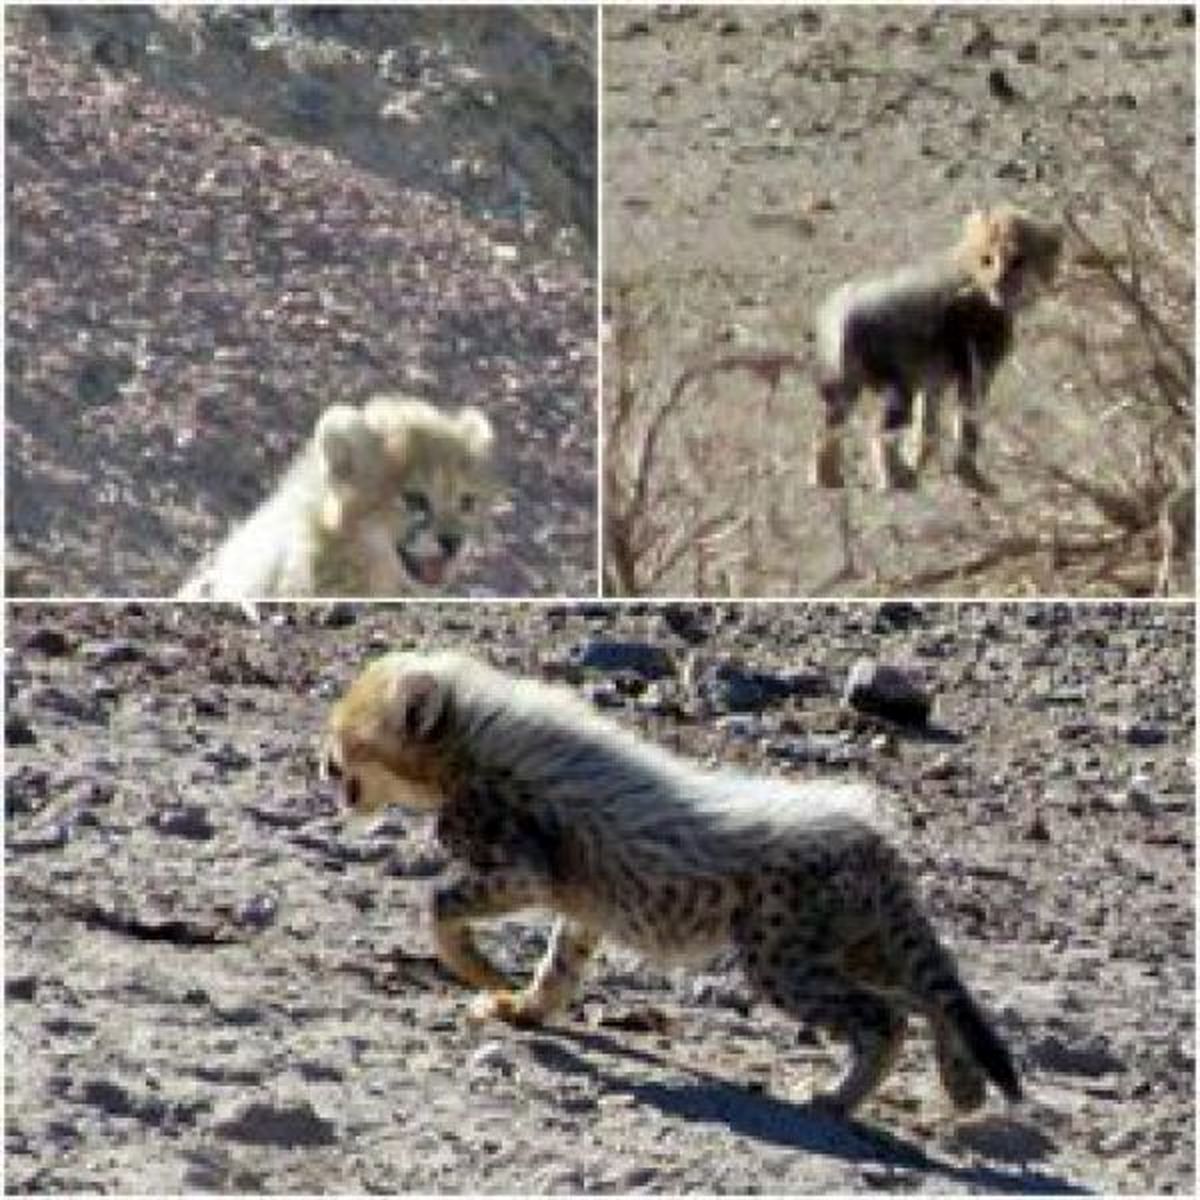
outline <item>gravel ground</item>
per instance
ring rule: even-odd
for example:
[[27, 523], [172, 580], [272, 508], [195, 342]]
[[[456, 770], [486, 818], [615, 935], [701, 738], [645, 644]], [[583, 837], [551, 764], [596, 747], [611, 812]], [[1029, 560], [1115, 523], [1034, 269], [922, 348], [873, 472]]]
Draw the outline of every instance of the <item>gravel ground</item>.
[[[685, 1191], [1190, 1192], [1194, 1183], [1194, 610], [1190, 605], [1124, 606], [438, 606], [266, 609], [256, 625], [232, 609], [154, 605], [53, 606], [10, 604], [7, 634], [5, 969], [6, 1188], [15, 1191]], [[664, 972], [615, 946], [604, 950], [579, 1001], [556, 1026], [532, 1033], [465, 1023], [466, 996], [433, 962], [423, 902], [443, 860], [421, 821], [397, 814], [368, 829], [343, 829], [317, 773], [317, 740], [330, 701], [372, 653], [396, 645], [464, 645], [510, 668], [567, 679], [623, 723], [689, 756], [787, 776], [870, 777], [884, 793], [932, 914], [1018, 1058], [1030, 1098], [1011, 1112], [995, 1099], [979, 1118], [953, 1121], [936, 1088], [926, 1036], [913, 1037], [897, 1072], [853, 1124], [827, 1120], [806, 1107], [808, 1093], [835, 1069], [839, 1053], [756, 1000], [721, 958], [702, 971]], [[909, 668], [936, 699], [930, 732], [919, 737], [848, 715], [837, 700], [851, 665], [863, 655]], [[545, 925], [534, 919], [498, 925], [491, 946], [502, 963], [526, 969], [544, 943]]]
[[6, 591], [25, 596], [159, 596], [173, 594], [203, 552], [262, 501], [327, 404], [399, 389], [451, 406], [481, 405], [495, 424], [501, 489], [489, 532], [457, 584], [468, 595], [567, 595], [595, 593], [595, 24], [591, 13], [368, 9], [214, 9], [133, 7], [6, 10]]

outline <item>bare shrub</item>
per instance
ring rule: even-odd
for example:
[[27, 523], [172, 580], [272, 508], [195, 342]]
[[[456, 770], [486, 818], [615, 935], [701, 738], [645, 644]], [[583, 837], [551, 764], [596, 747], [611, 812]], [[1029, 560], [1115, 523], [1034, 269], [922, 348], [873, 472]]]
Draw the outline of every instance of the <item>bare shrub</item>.
[[[779, 384], [785, 373], [807, 371], [807, 357], [787, 352], [732, 354], [701, 362], [679, 375], [659, 400], [647, 402], [653, 391], [641, 382], [652, 356], [647, 344], [669, 315], [669, 288], [660, 292], [627, 282], [610, 282], [608, 301], [610, 316], [604, 450], [605, 589], [609, 594], [634, 595], [666, 589], [694, 595], [744, 595], [757, 593], [775, 573], [765, 566], [771, 547], [789, 535], [781, 501], [796, 466], [789, 453], [763, 448], [762, 431], [767, 428], [787, 429], [792, 423], [780, 407]], [[714, 391], [713, 379], [733, 371], [747, 373], [757, 389], [729, 398]]]

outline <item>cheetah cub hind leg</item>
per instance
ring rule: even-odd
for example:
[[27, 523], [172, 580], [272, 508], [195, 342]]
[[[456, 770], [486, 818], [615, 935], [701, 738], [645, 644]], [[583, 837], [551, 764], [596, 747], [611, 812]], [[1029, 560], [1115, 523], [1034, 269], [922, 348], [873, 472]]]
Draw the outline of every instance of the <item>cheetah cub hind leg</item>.
[[815, 1109], [847, 1118], [878, 1089], [896, 1065], [905, 1038], [907, 1021], [904, 1015], [887, 1002], [863, 992], [847, 992], [839, 1003], [840, 1015], [824, 1024], [847, 1042], [850, 1052], [850, 1062], [841, 1080], [832, 1090], [814, 1092], [811, 1103]]
[[811, 1103], [819, 1111], [847, 1118], [879, 1087], [894, 1068], [904, 1042], [907, 1024], [905, 1015], [886, 1000], [854, 986], [838, 971], [812, 963], [805, 966], [794, 963], [786, 973], [775, 977], [769, 972], [756, 980], [773, 1003], [805, 1025], [825, 1030], [847, 1045], [850, 1059], [839, 1082], [830, 1090], [813, 1092]]
[[935, 1055], [940, 1081], [953, 1106], [958, 1112], [965, 1113], [976, 1111], [984, 1104], [986, 1096], [986, 1078], [962, 1040], [945, 1021], [936, 1021], [934, 1031]]

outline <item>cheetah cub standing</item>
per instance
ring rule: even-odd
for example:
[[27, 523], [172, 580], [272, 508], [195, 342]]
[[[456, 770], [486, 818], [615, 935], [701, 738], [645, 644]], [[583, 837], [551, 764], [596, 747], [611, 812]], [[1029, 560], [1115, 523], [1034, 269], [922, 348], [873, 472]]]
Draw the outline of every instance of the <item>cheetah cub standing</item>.
[[[567, 690], [509, 677], [461, 654], [395, 654], [370, 664], [332, 710], [325, 764], [348, 809], [365, 814], [392, 804], [436, 814], [437, 834], [457, 865], [433, 896], [434, 931], [440, 959], [461, 981], [480, 990], [473, 1013], [519, 1024], [542, 1022], [567, 1004], [600, 937], [608, 936], [660, 960], [686, 962], [732, 944], [753, 986], [781, 1008], [849, 1041], [850, 1067], [836, 1089], [815, 1101], [837, 1113], [850, 1114], [878, 1087], [896, 1061], [911, 1012], [931, 1021], [941, 1082], [957, 1109], [972, 1110], [983, 1104], [988, 1077], [1013, 1101], [1021, 1091], [1009, 1054], [962, 983], [953, 962], [918, 905], [902, 860], [870, 818], [870, 792], [863, 787], [822, 783], [796, 786], [740, 774], [706, 772], [636, 738], [595, 714]], [[551, 944], [530, 985], [516, 989], [477, 949], [470, 923], [537, 906], [557, 913]]]
[[319, 419], [313, 437], [297, 457], [273, 495], [211, 555], [203, 561], [179, 593], [181, 598], [242, 600], [316, 596], [391, 596], [436, 589], [445, 583], [467, 539], [477, 527], [490, 486], [491, 426], [483, 412], [468, 407], [451, 416], [422, 401], [396, 396], [378, 396], [359, 409], [342, 403], [328, 408]]
[[[837, 288], [819, 308], [814, 322], [825, 420], [812, 473], [817, 487], [843, 487], [842, 436], [852, 406], [864, 387], [879, 391], [881, 399], [880, 423], [872, 440], [872, 457], [880, 489], [911, 488], [938, 447], [940, 394], [949, 383], [956, 387], [953, 471], [964, 484], [985, 493], [994, 489], [978, 468], [979, 411], [993, 376], [1013, 348], [1016, 315], [1055, 279], [1063, 232], [1008, 204], [972, 213], [966, 218], [958, 244], [948, 253], [882, 277], [852, 281]], [[908, 428], [911, 461], [905, 461], [899, 442]]]

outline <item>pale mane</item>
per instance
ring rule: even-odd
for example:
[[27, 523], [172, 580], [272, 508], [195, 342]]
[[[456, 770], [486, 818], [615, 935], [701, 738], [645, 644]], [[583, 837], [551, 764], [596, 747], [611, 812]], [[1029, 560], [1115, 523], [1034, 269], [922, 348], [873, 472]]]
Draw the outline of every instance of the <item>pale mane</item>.
[[710, 770], [643, 740], [599, 714], [568, 689], [525, 678], [515, 679], [454, 651], [406, 661], [405, 670], [427, 670], [450, 686], [459, 738], [483, 771], [500, 771], [526, 785], [526, 791], [550, 804], [591, 809], [616, 833], [633, 838], [651, 836], [658, 825], [669, 823], [678, 835], [681, 826], [702, 840], [707, 835], [726, 839], [744, 834], [748, 841], [786, 837], [882, 824], [875, 791], [868, 783], [817, 781], [796, 783], [724, 769]]

